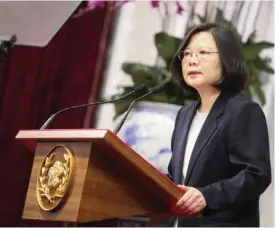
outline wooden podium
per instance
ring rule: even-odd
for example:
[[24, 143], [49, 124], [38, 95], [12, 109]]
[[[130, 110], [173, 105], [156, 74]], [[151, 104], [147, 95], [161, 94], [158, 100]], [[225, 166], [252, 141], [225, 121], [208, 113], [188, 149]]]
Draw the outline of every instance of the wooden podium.
[[[15, 139], [21, 140], [28, 149], [34, 153], [34, 160], [27, 194], [23, 212], [23, 219], [70, 222], [77, 224], [135, 215], [166, 214], [173, 213], [171, 208], [184, 193], [172, 182], [128, 146], [109, 130], [93, 129], [82, 129], [80, 130], [20, 130]], [[54, 196], [52, 199], [46, 194], [50, 195], [50, 189], [47, 185], [56, 187], [52, 194]], [[59, 205], [53, 209], [51, 203], [60, 200]], [[72, 157], [69, 164], [69, 155], [64, 155], [65, 152], [70, 152]], [[42, 198], [44, 203], [45, 208], [40, 207]], [[59, 174], [64, 176], [58, 179]], [[57, 171], [63, 169], [62, 173]], [[59, 195], [63, 192], [64, 196]]]

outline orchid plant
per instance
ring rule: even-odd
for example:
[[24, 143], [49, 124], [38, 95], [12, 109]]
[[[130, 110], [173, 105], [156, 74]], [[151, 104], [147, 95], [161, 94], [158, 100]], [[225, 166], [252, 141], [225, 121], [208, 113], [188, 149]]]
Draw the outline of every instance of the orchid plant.
[[[76, 17], [81, 16], [85, 13], [94, 9], [98, 7], [106, 7], [107, 3], [108, 5], [110, 10], [114, 10], [114, 9], [118, 8], [124, 4], [128, 2], [134, 2], [137, 0], [119, 0], [115, 1], [97, 0], [88, 0], [87, 3], [87, 7], [83, 9], [81, 9], [73, 16]], [[148, 1], [152, 7], [153, 8], [160, 9], [162, 3], [165, 7], [167, 4], [167, 2], [156, 0], [150, 0], [152, 1]], [[180, 3], [180, 1], [175, 1], [175, 3], [177, 8], [177, 12], [180, 16], [181, 15], [184, 10]]]

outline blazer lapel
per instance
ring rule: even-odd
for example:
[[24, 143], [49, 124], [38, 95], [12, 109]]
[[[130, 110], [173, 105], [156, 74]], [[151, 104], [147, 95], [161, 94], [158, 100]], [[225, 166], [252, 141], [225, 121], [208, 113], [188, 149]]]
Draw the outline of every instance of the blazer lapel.
[[189, 163], [187, 173], [185, 179], [184, 184], [187, 184], [197, 159], [210, 138], [215, 131], [217, 127], [219, 122], [219, 118], [223, 113], [226, 103], [228, 99], [228, 94], [224, 92], [220, 94], [220, 95], [215, 102], [210, 112], [205, 121], [199, 134], [195, 144], [193, 150]]
[[182, 184], [182, 183], [183, 163], [186, 145], [188, 133], [192, 122], [192, 120], [195, 114], [199, 104], [199, 102], [195, 102], [190, 108], [187, 112], [186, 116], [185, 117], [182, 121], [182, 125], [181, 134], [179, 138], [179, 141], [177, 145], [175, 156], [173, 167], [175, 167], [174, 170], [175, 175], [174, 179], [177, 185], [178, 184]]

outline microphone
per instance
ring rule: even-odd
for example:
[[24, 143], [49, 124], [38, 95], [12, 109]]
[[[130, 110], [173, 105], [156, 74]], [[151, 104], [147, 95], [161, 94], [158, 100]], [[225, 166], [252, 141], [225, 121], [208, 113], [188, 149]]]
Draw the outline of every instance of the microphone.
[[74, 109], [79, 108], [85, 107], [93, 105], [97, 105], [111, 103], [121, 100], [133, 94], [133, 93], [145, 91], [147, 88], [147, 86], [143, 84], [134, 88], [133, 90], [126, 94], [118, 98], [106, 101], [98, 102], [92, 102], [85, 104], [74, 106], [69, 107], [61, 110], [55, 113], [51, 116], [47, 120], [42, 126], [40, 129], [41, 130], [48, 128], [49, 126], [56, 116], [63, 112]]
[[133, 101], [132, 102], [129, 107], [125, 113], [125, 114], [121, 120], [118, 124], [113, 131], [115, 135], [116, 134], [120, 131], [120, 130], [127, 118], [131, 110], [132, 109], [136, 102], [143, 98], [152, 94], [156, 94], [162, 91], [164, 88], [166, 84], [167, 83], [164, 83], [151, 89], [150, 91], [143, 95], [139, 97]]

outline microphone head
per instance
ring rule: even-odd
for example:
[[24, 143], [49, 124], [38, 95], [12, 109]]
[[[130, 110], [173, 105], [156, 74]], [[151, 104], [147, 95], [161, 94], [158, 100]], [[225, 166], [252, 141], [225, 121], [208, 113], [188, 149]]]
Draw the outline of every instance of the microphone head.
[[162, 92], [166, 84], [162, 84], [162, 85], [157, 86], [151, 89], [151, 91], [154, 95], [155, 94]]
[[134, 91], [137, 92], [142, 92], [147, 90], [147, 86], [144, 84], [142, 84], [134, 88]]

